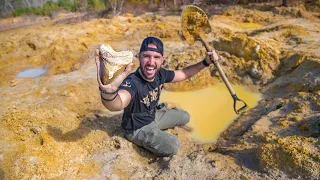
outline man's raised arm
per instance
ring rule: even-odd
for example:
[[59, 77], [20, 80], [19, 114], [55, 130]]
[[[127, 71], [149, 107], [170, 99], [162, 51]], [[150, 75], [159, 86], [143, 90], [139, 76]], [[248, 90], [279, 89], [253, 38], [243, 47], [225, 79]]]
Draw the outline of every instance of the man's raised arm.
[[219, 57], [215, 51], [214, 50], [211, 52], [207, 52], [207, 55], [205, 59], [204, 60], [197, 63], [184, 68], [180, 70], [175, 70], [175, 76], [173, 80], [170, 82], [179, 82], [187, 79], [193, 76], [199, 72], [206, 67], [207, 67], [214, 62], [212, 61], [218, 61]]
[[119, 111], [124, 109], [130, 103], [131, 97], [130, 93], [126, 90], [119, 90], [118, 92], [118, 89], [122, 82], [127, 76], [130, 72], [132, 68], [133, 64], [132, 63], [128, 64], [128, 65], [124, 71], [118, 76], [115, 79], [112, 83], [105, 85], [101, 82], [100, 72], [101, 70], [101, 64], [99, 56], [99, 52], [98, 48], [95, 52], [95, 59], [97, 70], [97, 79], [99, 86], [99, 87], [101, 94], [101, 100], [103, 104], [108, 110], [113, 111]]

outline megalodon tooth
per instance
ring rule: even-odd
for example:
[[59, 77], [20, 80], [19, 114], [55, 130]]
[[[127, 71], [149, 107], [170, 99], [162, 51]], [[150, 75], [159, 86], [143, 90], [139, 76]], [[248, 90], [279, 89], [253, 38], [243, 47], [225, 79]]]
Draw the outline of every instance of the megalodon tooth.
[[102, 69], [100, 73], [102, 83], [106, 85], [106, 84], [110, 84], [119, 74], [123, 72], [127, 65], [132, 62], [133, 58], [133, 53], [130, 51], [121, 51], [117, 52], [113, 50], [113, 49], [110, 45], [106, 44], [102, 44], [99, 48], [99, 53], [100, 61], [103, 64]]

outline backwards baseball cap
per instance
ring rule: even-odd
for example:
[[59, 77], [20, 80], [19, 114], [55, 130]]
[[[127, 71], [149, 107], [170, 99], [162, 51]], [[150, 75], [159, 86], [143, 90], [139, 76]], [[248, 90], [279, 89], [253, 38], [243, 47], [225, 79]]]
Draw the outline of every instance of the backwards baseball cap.
[[[163, 56], [164, 51], [163, 48], [163, 44], [161, 40], [155, 37], [148, 37], [144, 39], [140, 48], [140, 54], [143, 51], [152, 51], [157, 52], [161, 54]], [[148, 47], [149, 44], [153, 44], [157, 47], [155, 48]]]

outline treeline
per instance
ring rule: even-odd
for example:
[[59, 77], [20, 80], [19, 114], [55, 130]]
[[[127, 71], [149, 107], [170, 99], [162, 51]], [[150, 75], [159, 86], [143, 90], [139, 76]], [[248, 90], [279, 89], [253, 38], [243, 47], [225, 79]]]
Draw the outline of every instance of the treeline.
[[40, 15], [45, 16], [50, 15], [51, 12], [55, 11], [60, 11], [64, 10], [72, 12], [83, 12], [90, 11], [103, 10], [107, 9], [111, 10], [113, 14], [120, 14], [122, 10], [125, 3], [129, 6], [136, 4], [157, 4], [166, 8], [169, 3], [184, 5], [183, 4], [190, 3], [191, 0], [171, 0], [156, 0], [58, 0], [57, 2], [51, 1], [46, 2], [42, 7], [22, 8], [12, 11], [12, 16], [18, 16], [26, 14], [31, 15], [29, 14]]
[[[50, 15], [50, 13], [64, 10], [72, 12], [81, 12], [101, 10], [110, 10], [112, 14], [116, 15], [122, 12], [128, 12], [130, 8], [137, 9], [137, 4], [145, 8], [145, 10], [149, 10], [153, 8], [159, 9], [161, 7], [167, 9], [173, 9], [178, 8], [183, 5], [192, 4], [200, 4], [204, 5], [221, 4], [219, 3], [228, 4], [242, 4], [255, 3], [272, 2], [276, 2], [280, 3], [284, 6], [288, 6], [288, 0], [58, 0], [57, 2], [51, 1], [46, 2], [43, 7], [23, 8], [19, 9], [12, 12], [12, 16], [19, 16], [25, 14], [32, 14], [46, 16]], [[290, 0], [291, 4], [294, 1], [298, 2], [313, 1], [317, 1], [315, 0]]]
[[106, 3], [102, 0], [58, 0], [57, 2], [49, 1], [45, 3], [42, 7], [23, 8], [16, 10], [15, 9], [12, 13], [13, 16], [18, 16], [26, 14], [30, 14], [46, 16], [50, 14], [53, 11], [59, 11], [64, 10], [72, 12], [86, 11], [97, 10], [101, 10], [106, 8]]

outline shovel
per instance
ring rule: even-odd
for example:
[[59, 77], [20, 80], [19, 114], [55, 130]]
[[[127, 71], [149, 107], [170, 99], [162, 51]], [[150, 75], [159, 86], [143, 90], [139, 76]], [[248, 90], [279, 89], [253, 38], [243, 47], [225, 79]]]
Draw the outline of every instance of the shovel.
[[[183, 10], [181, 16], [182, 22], [182, 26], [183, 34], [187, 41], [190, 45], [194, 43], [196, 41], [201, 41], [204, 46], [205, 46], [207, 52], [210, 52], [214, 49], [208, 45], [203, 39], [201, 36], [205, 33], [209, 33], [211, 30], [210, 23], [209, 25], [208, 17], [203, 10], [196, 6], [192, 5], [188, 5], [183, 8]], [[221, 67], [218, 61], [213, 61], [214, 64], [218, 70], [218, 71], [229, 91], [234, 101], [233, 107], [236, 114], [238, 114], [247, 107], [247, 104], [242, 100], [238, 98]], [[239, 102], [244, 103], [242, 107], [238, 109], [236, 108], [237, 102]], [[211, 55], [210, 58], [212, 58]]]

